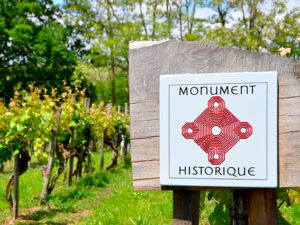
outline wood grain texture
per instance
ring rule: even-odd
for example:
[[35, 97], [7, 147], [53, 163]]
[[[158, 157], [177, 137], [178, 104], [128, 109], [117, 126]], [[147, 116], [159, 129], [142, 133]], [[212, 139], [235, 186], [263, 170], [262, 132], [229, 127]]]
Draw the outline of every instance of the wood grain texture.
[[249, 190], [247, 191], [248, 207], [248, 224], [251, 225], [279, 225], [278, 214], [277, 204], [276, 200], [275, 189], [256, 189], [254, 190]]
[[277, 203], [276, 198], [275, 189], [270, 189], [259, 189], [237, 190], [233, 190], [232, 213], [232, 225], [279, 225]]
[[247, 198], [248, 190], [233, 190], [232, 195], [232, 204], [231, 217], [232, 217], [231, 221], [231, 225], [248, 225], [248, 204]]
[[199, 223], [199, 191], [174, 191], [173, 194], [173, 225], [198, 225]]
[[234, 72], [248, 72], [277, 71], [279, 76], [278, 78], [279, 86], [279, 119], [278, 123], [279, 129], [279, 187], [286, 187], [300, 186], [300, 163], [300, 61], [294, 60], [280, 56], [221, 47], [209, 43], [195, 42], [184, 42], [171, 40], [162, 42], [148, 43], [131, 43], [129, 54], [129, 70], [130, 104], [131, 117], [130, 125], [133, 166], [133, 173], [134, 189], [139, 190], [154, 190], [161, 189], [159, 182], [159, 78], [161, 74], [209, 73]]

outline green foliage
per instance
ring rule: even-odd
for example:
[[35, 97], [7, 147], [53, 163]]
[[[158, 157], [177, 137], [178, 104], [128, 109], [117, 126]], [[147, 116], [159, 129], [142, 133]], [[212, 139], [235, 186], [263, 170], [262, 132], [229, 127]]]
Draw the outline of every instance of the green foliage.
[[[79, 88], [85, 88], [88, 96], [91, 97], [92, 102], [103, 102], [107, 104], [112, 102], [112, 83], [110, 71], [104, 66], [96, 67], [87, 63], [79, 63], [72, 78], [73, 82], [72, 85]], [[117, 70], [115, 76], [115, 94], [116, 100], [115, 105], [122, 105], [129, 102], [129, 98], [128, 75], [126, 71]]]
[[[77, 87], [84, 87], [93, 101], [102, 101], [106, 104], [110, 102], [122, 105], [128, 101], [128, 46], [130, 41], [177, 39], [191, 41], [206, 41], [215, 43], [221, 46], [228, 46], [236, 48], [267, 53], [279, 54], [279, 48], [291, 48], [291, 52], [287, 57], [299, 58], [300, 50], [299, 42], [296, 38], [300, 28], [299, 24], [300, 14], [299, 6], [289, 10], [286, 0], [272, 0], [244, 1], [240, 0], [176, 1], [145, 1], [141, 0], [115, 1], [101, 0], [97, 1], [83, 0], [79, 1], [71, 0], [64, 5], [66, 16], [65, 22], [89, 46], [87, 53], [81, 60], [85, 62], [84, 67], [80, 66], [73, 77], [73, 82], [77, 83]], [[201, 15], [204, 10], [214, 14], [205, 17]], [[86, 67], [90, 67], [88, 72]]]
[[217, 191], [208, 192], [208, 200], [214, 199], [216, 201], [220, 203], [228, 206], [231, 205], [232, 197], [232, 191], [228, 190], [215, 190]]
[[[43, 116], [44, 110], [49, 110], [49, 108], [45, 109], [46, 108], [40, 105], [41, 101], [39, 101], [39, 94], [35, 92], [31, 92], [31, 95], [27, 95], [21, 101], [19, 92], [15, 92], [15, 97], [10, 103], [10, 109], [3, 109], [6, 111], [4, 115], [1, 115], [4, 123], [2, 127], [0, 148], [4, 150], [0, 158], [0, 162], [5, 161], [10, 158], [12, 154], [16, 154], [20, 151], [29, 151], [33, 150], [28, 147], [35, 137], [43, 137], [41, 136], [49, 137], [49, 128], [50, 130], [52, 120], [44, 120]], [[2, 106], [4, 108], [6, 107], [3, 104]]]
[[290, 206], [284, 205], [280, 208], [280, 220], [281, 224], [299, 225], [300, 223], [300, 204], [294, 204]]
[[85, 186], [83, 187], [90, 186], [99, 187], [103, 187], [109, 182], [109, 178], [107, 174], [108, 173], [102, 172], [96, 172], [95, 174], [86, 176], [81, 179], [78, 183], [77, 185], [80, 186]]
[[69, 36], [69, 32], [63, 25], [59, 23], [57, 18], [61, 17], [61, 10], [56, 6], [54, 6], [52, 0], [34, 0], [30, 1], [4, 0], [0, 2], [0, 59], [0, 96], [5, 98], [6, 104], [13, 96], [15, 88], [20, 88], [27, 89], [29, 83], [35, 82], [36, 86], [43, 86], [50, 90], [55, 86], [60, 92], [64, 89], [61, 80], [65, 79], [69, 83], [76, 64], [76, 56], [75, 51], [70, 50]]
[[[92, 42], [86, 60], [97, 69], [107, 70], [109, 78], [107, 83], [104, 86], [109, 83], [109, 100], [111, 100], [113, 104], [124, 104], [124, 98], [128, 101], [127, 79], [128, 63], [128, 47], [130, 40], [139, 40], [141, 36], [141, 28], [139, 24], [131, 20], [131, 13], [134, 8], [134, 4], [130, 1], [128, 2], [116, 1], [112, 4], [110, 1], [104, 0], [92, 2], [87, 0], [81, 1], [76, 1], [70, 0], [65, 6], [68, 17], [67, 18], [66, 23], [71, 25], [74, 24], [78, 31], [85, 39]], [[97, 90], [95, 88], [96, 85], [91, 82], [85, 82], [85, 86], [89, 86], [90, 95], [95, 97], [95, 93], [90, 93]], [[103, 93], [107, 99], [107, 94], [101, 86]], [[117, 84], [118, 78], [121, 78], [121, 83]], [[107, 103], [109, 101], [103, 100]]]
[[216, 202], [213, 212], [209, 215], [208, 219], [211, 225], [225, 225], [230, 224], [231, 219], [230, 217], [230, 213], [232, 198], [232, 191], [224, 190], [220, 190], [216, 191], [210, 192], [208, 194], [208, 200], [214, 199]]
[[[60, 95], [53, 89], [51, 95], [47, 95], [45, 89], [35, 88], [32, 85], [29, 92], [24, 91], [20, 92], [16, 91], [14, 97], [7, 108], [4, 104], [0, 104], [0, 122], [0, 162], [4, 162], [19, 151], [29, 151], [33, 152], [33, 157], [37, 158], [41, 161], [46, 161], [48, 156], [45, 152], [45, 146], [51, 141], [54, 134], [58, 135], [58, 144], [61, 145], [70, 139], [70, 137], [74, 131], [75, 148], [80, 149], [87, 141], [87, 133], [90, 133], [91, 137], [101, 140], [105, 132], [107, 138], [113, 139], [116, 133], [123, 134], [128, 141], [129, 137], [129, 120], [122, 111], [118, 114], [116, 107], [112, 107], [109, 114], [107, 106], [105, 107], [103, 103], [97, 105], [93, 104], [88, 111], [86, 103], [85, 90], [74, 93], [71, 88], [64, 86], [65, 91]], [[72, 143], [68, 143], [65, 147], [69, 148]], [[31, 143], [33, 143], [33, 147], [29, 148]], [[59, 111], [61, 116], [56, 116]]]
[[213, 225], [226, 225], [230, 224], [229, 210], [225, 205], [221, 204], [217, 204], [214, 208], [214, 210], [210, 215], [208, 218], [210, 224]]
[[[60, 94], [65, 88], [59, 81], [66, 80], [69, 86], [76, 87], [81, 90], [85, 88], [88, 96], [92, 98], [92, 102], [103, 102], [123, 105], [128, 99], [128, 46], [130, 41], [149, 40], [162, 40], [168, 38], [192, 41], [210, 41], [222, 46], [231, 46], [236, 48], [278, 54], [280, 48], [291, 49], [287, 57], [299, 58], [300, 50], [299, 42], [296, 38], [300, 30], [299, 25], [300, 11], [298, 6], [293, 9], [287, 8], [287, 0], [271, 0], [245, 1], [239, 0], [179, 1], [115, 1], [101, 0], [97, 1], [83, 0], [78, 1], [73, 0], [67, 1], [60, 7], [53, 5], [52, 0], [33, 1], [2, 0], [0, 4], [0, 84], [1, 96], [5, 98], [5, 103], [8, 103], [13, 94], [15, 88], [27, 88], [29, 82], [34, 81], [36, 86], [45, 86], [49, 92], [55, 86]], [[76, 60], [80, 60], [86, 67], [92, 67], [93, 72], [88, 72], [81, 66], [75, 70]], [[210, 16], [202, 17], [200, 10], [207, 10], [214, 13]]]

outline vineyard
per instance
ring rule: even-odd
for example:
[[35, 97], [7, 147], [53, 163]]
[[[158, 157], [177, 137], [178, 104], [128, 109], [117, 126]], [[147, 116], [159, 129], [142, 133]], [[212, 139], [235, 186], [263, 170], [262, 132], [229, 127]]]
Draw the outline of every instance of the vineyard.
[[[4, 185], [5, 176], [1, 176], [1, 188], [0, 195], [6, 198], [6, 202], [0, 203], [0, 213], [2, 210], [4, 218], [0, 216], [0, 221], [6, 221], [11, 215], [17, 219], [19, 213], [24, 224], [41, 221], [47, 223], [44, 219], [55, 213], [54, 220], [63, 220], [67, 223], [77, 223], [79, 212], [90, 212], [79, 222], [85, 224], [121, 224], [125, 220], [125, 224], [168, 224], [171, 220], [171, 193], [166, 191], [161, 193], [157, 192], [133, 192], [130, 171], [129, 132], [129, 116], [126, 104], [123, 108], [110, 105], [98, 104], [90, 104], [89, 99], [85, 95], [84, 91], [72, 91], [70, 87], [65, 87], [66, 91], [59, 95], [53, 88], [48, 95], [46, 89], [35, 87], [31, 84], [28, 91], [16, 91], [13, 98], [7, 107], [1, 103], [1, 172], [6, 166], [5, 171], [14, 171]], [[201, 203], [200, 224], [228, 224], [230, 220], [230, 208], [232, 196], [231, 191], [214, 191], [212, 192], [201, 192], [200, 199]], [[299, 219], [299, 189], [277, 189], [278, 205], [281, 212], [281, 224], [297, 224]], [[111, 196], [106, 200], [102, 200], [107, 193], [104, 188], [107, 184], [110, 188]], [[23, 209], [39, 205], [43, 208], [25, 210]], [[18, 193], [20, 193], [21, 202], [20, 207], [22, 208], [18, 214], [19, 200]], [[130, 204], [129, 208], [119, 204], [120, 200], [126, 204]], [[10, 212], [4, 210], [6, 206], [10, 207]], [[44, 211], [45, 216], [36, 216]], [[23, 180], [19, 190], [19, 179]], [[73, 212], [70, 218], [65, 214]], [[84, 208], [92, 208], [91, 212]], [[150, 211], [146, 210], [151, 206]], [[96, 203], [100, 200], [104, 202]], [[28, 218], [24, 223], [24, 218]]]
[[[32, 158], [42, 163], [48, 161], [47, 165], [41, 167], [44, 182], [42, 191], [40, 195], [40, 204], [46, 204], [46, 199], [54, 189], [57, 181], [61, 175], [68, 186], [71, 186], [74, 178], [78, 181], [82, 177], [84, 167], [87, 174], [91, 173], [92, 154], [100, 149], [99, 170], [104, 169], [103, 159], [103, 155], [104, 145], [109, 147], [113, 153], [111, 163], [105, 169], [109, 170], [117, 167], [119, 156], [119, 148], [121, 148], [121, 156], [124, 161], [127, 156], [127, 146], [129, 142], [129, 120], [126, 104], [125, 107], [125, 113], [120, 112], [121, 107], [116, 108], [109, 105], [105, 106], [101, 104], [90, 106], [89, 98], [85, 97], [84, 91], [74, 93], [70, 88], [66, 87], [65, 92], [60, 95], [57, 94], [55, 89], [51, 89], [51, 94], [48, 95], [46, 89], [36, 88], [32, 85], [27, 92], [20, 92], [16, 91], [8, 107], [1, 103], [1, 144], [0, 159], [1, 169], [3, 172], [3, 163], [7, 161], [9, 166], [12, 156], [14, 159], [14, 172], [8, 182], [6, 190], [6, 199], [12, 211], [13, 217], [17, 219], [18, 213], [18, 184], [19, 177], [26, 172]], [[55, 162], [59, 164], [57, 171], [53, 171]], [[14, 186], [14, 197], [12, 200], [12, 190]]]
[[[300, 0], [191, 0], [181, 1], [135, 0], [121, 1], [99, 0], [0, 0], [0, 224], [51, 224], [55, 225], [76, 224], [122, 224], [139, 225], [172, 224], [172, 207], [173, 200], [172, 191], [133, 191], [133, 183], [137, 181], [141, 184], [141, 177], [134, 178], [131, 166], [137, 164], [141, 165], [144, 159], [131, 160], [131, 143], [133, 154], [137, 146], [145, 151], [150, 145], [149, 152], [159, 153], [160, 135], [149, 132], [149, 142], [144, 142], [146, 136], [142, 136], [146, 127], [143, 122], [135, 132], [129, 133], [129, 119], [138, 121], [132, 125], [137, 125], [144, 119], [151, 129], [159, 129], [159, 100], [151, 96], [144, 98], [143, 91], [159, 94], [159, 85], [148, 86], [155, 81], [160, 69], [166, 68], [165, 72], [189, 72], [181, 65], [189, 61], [189, 57], [178, 60], [183, 53], [166, 54], [159, 48], [152, 54], [135, 55], [145, 64], [136, 63], [135, 81], [128, 78], [134, 67], [130, 63], [129, 45], [133, 42], [151, 41], [155, 43], [168, 44], [165, 40], [182, 41], [188, 46], [195, 41], [204, 46], [212, 44], [230, 49], [255, 52], [256, 56], [271, 56], [262, 71], [269, 71], [276, 57], [291, 58], [296, 62], [300, 57]], [[227, 225], [233, 222], [234, 215], [232, 206], [234, 197], [232, 189], [212, 191], [200, 191], [199, 198], [200, 205], [199, 216], [201, 225]], [[275, 204], [278, 208], [280, 225], [300, 225], [300, 187], [277, 188]], [[209, 74], [227, 60], [234, 62], [240, 58], [218, 53], [211, 60], [205, 55], [201, 57], [196, 48], [187, 50], [196, 58], [190, 63], [200, 73], [204, 67], [198, 63], [214, 63], [208, 69]], [[286, 95], [286, 102], [299, 101], [299, 82], [300, 67], [289, 68], [287, 63], [278, 70], [279, 74], [286, 69], [293, 72], [298, 80], [290, 79], [278, 93]], [[280, 115], [282, 120], [291, 122], [286, 126], [294, 135], [299, 131], [299, 110], [291, 102], [290, 109], [298, 112], [297, 116]], [[150, 180], [148, 167], [159, 170], [159, 155], [147, 159], [145, 182]], [[256, 58], [245, 63], [241, 71], [253, 69]], [[132, 102], [128, 95], [134, 88], [138, 100]], [[142, 110], [147, 110], [148, 117], [133, 111], [143, 105]], [[151, 66], [151, 60], [161, 61], [162, 66]], [[235, 63], [224, 71], [240, 71], [231, 67], [239, 64]], [[153, 177], [159, 185], [159, 176], [157, 172]], [[175, 56], [174, 65], [167, 67]], [[299, 146], [297, 141], [297, 148], [290, 147], [295, 153]], [[129, 103], [135, 105], [130, 112]], [[170, 47], [174, 52], [180, 49]], [[136, 139], [143, 145], [135, 144]], [[286, 131], [278, 132], [285, 136]], [[258, 66], [264, 63], [257, 61]]]

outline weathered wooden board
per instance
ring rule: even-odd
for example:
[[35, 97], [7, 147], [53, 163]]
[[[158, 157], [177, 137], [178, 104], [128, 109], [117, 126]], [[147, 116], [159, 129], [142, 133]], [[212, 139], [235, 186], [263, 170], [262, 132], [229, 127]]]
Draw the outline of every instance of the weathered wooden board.
[[290, 59], [286, 57], [261, 53], [238, 50], [230, 48], [219, 47], [213, 44], [198, 42], [185, 42], [170, 40], [171, 41], [153, 42], [132, 42], [130, 45], [129, 62], [130, 66], [129, 73], [131, 119], [130, 124], [132, 155], [133, 181], [135, 190], [157, 190], [161, 189], [159, 182], [159, 80], [160, 74], [208, 73], [237, 72], [277, 71], [279, 78], [279, 139], [279, 187], [286, 187], [300, 186], [300, 82], [300, 61]]

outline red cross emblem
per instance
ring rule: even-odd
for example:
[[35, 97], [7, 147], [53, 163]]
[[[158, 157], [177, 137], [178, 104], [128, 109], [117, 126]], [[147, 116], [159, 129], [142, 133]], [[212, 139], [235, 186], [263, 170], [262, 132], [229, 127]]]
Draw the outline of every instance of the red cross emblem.
[[225, 106], [225, 102], [220, 96], [216, 96], [211, 98], [208, 102], [208, 107], [192, 122], [187, 122], [182, 128], [182, 135], [187, 139], [193, 139], [208, 155], [208, 161], [213, 165], [218, 165], [222, 164], [225, 159], [225, 154], [241, 139], [246, 139], [251, 136], [252, 132], [252, 126], [247, 122], [240, 122]]

